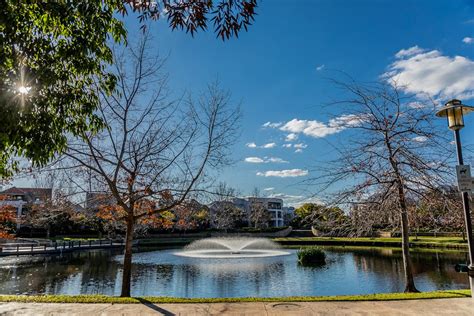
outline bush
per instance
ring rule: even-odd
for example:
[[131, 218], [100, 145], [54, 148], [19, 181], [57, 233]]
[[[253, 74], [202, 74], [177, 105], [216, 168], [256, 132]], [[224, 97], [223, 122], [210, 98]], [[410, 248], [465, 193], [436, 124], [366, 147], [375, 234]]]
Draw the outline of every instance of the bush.
[[306, 248], [302, 248], [297, 252], [298, 262], [302, 265], [322, 265], [326, 263], [326, 255], [322, 249], [318, 247], [310, 247]]
[[244, 227], [240, 229], [234, 230], [237, 232], [259, 233], [271, 233], [280, 231], [288, 228], [288, 226], [284, 226], [282, 227], [274, 227], [260, 228], [248, 227]]

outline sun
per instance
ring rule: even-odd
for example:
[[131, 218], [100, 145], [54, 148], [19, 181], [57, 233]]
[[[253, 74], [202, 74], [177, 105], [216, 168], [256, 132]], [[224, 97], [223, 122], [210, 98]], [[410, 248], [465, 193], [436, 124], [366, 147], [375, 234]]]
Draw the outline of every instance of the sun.
[[24, 95], [28, 94], [31, 89], [31, 87], [24, 86], [20, 86], [19, 88], [18, 86], [18, 92], [23, 95]]

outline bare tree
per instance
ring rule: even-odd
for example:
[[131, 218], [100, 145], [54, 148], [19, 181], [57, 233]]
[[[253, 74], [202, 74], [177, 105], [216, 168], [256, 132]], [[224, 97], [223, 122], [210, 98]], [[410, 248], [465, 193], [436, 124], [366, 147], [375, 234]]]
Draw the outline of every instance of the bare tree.
[[40, 203], [33, 203], [31, 208], [21, 220], [22, 224], [36, 228], [45, 229], [47, 238], [49, 238], [52, 230], [59, 230], [65, 228], [63, 226], [72, 225], [74, 220], [74, 216], [76, 212], [75, 205], [70, 201], [59, 191], [57, 191], [52, 198], [46, 200]]
[[[349, 215], [351, 223], [346, 234], [350, 236], [374, 236], [381, 230], [393, 232], [400, 230], [400, 223], [398, 205], [398, 201], [395, 195], [385, 194], [384, 187], [383, 189], [379, 190], [365, 198], [357, 197], [352, 203], [350, 207]], [[386, 195], [381, 195], [382, 193]]]
[[217, 229], [226, 229], [224, 230], [235, 228], [240, 224], [246, 220], [246, 214], [244, 210], [238, 207], [234, 204], [233, 199], [238, 196], [238, 192], [236, 189], [229, 186], [224, 182], [220, 182], [214, 191], [213, 194], [215, 201], [210, 205], [211, 221]]
[[246, 216], [245, 211], [235, 205], [230, 201], [221, 201], [211, 204], [211, 219], [214, 225], [218, 229], [222, 229], [224, 230], [236, 228], [240, 226], [245, 222]]
[[360, 84], [353, 81], [346, 82], [334, 81], [343, 92], [349, 95], [348, 99], [336, 102], [332, 105], [338, 105], [346, 111], [345, 115], [339, 117], [337, 127], [349, 129], [346, 133], [350, 135], [345, 142], [336, 148], [340, 157], [320, 168], [323, 175], [316, 180], [324, 189], [337, 183], [346, 188], [339, 193], [337, 203], [353, 205], [361, 203], [377, 209], [379, 213], [386, 212], [387, 208], [396, 208], [400, 223], [406, 287], [405, 292], [416, 292], [409, 250], [408, 201], [410, 197], [423, 195], [425, 190], [451, 181], [448, 163], [452, 157], [448, 148], [449, 144], [445, 134], [433, 125], [435, 103], [429, 100], [425, 101], [403, 94], [395, 82], [381, 82], [370, 84]]
[[268, 211], [265, 204], [261, 201], [259, 201], [261, 194], [259, 187], [254, 187], [251, 192], [251, 197], [249, 198], [250, 202], [249, 216], [249, 220], [250, 224], [254, 226], [254, 228], [264, 228], [268, 227], [269, 222], [271, 219], [270, 213]]
[[271, 219], [271, 216], [264, 202], [257, 200], [259, 199], [250, 198], [250, 212], [249, 216], [250, 224], [252, 224], [256, 229], [259, 228], [267, 228]]
[[462, 200], [459, 199], [459, 192], [456, 187], [450, 186], [452, 187], [445, 187], [434, 190], [432, 189], [426, 191], [423, 196], [413, 202], [410, 208], [409, 217], [410, 224], [419, 230], [444, 231], [455, 231], [462, 232], [464, 238], [464, 221]]
[[218, 83], [209, 85], [207, 91], [196, 100], [189, 96], [185, 100], [171, 101], [167, 86], [167, 76], [161, 71], [164, 61], [149, 51], [150, 36], [146, 32], [136, 45], [125, 48], [116, 48], [114, 52], [114, 72], [117, 79], [117, 88], [111, 96], [103, 94], [98, 114], [105, 123], [107, 128], [95, 133], [82, 133], [81, 137], [70, 141], [67, 150], [61, 162], [63, 168], [73, 169], [75, 181], [86, 188], [88, 181], [94, 181], [96, 187], [111, 195], [115, 203], [107, 210], [115, 215], [109, 219], [124, 222], [126, 233], [121, 296], [125, 297], [130, 296], [133, 233], [135, 225], [144, 219], [173, 209], [184, 202], [204, 185], [206, 172], [211, 169], [218, 168], [229, 162], [228, 156], [230, 147], [234, 142], [238, 127], [239, 109], [230, 104], [230, 94], [219, 89]]

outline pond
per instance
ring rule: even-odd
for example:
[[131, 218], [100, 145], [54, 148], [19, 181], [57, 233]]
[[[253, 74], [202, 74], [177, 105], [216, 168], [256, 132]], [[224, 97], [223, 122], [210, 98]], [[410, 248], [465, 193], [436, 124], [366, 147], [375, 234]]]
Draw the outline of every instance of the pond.
[[[175, 256], [177, 249], [145, 251], [134, 254], [132, 282], [132, 296], [215, 297], [251, 297], [341, 295], [404, 291], [402, 256], [399, 250], [379, 248], [358, 248], [324, 247], [328, 260], [325, 266], [313, 268], [298, 266], [295, 249], [285, 249], [291, 255], [265, 258], [225, 259], [220, 258], [206, 259]], [[119, 295], [121, 283], [121, 261], [123, 257], [119, 252], [109, 250], [71, 253], [60, 256], [10, 257], [0, 258], [0, 294], [94, 294]], [[466, 263], [467, 253], [459, 252], [421, 251], [412, 252], [417, 287], [422, 291], [449, 289], [464, 289], [469, 287], [467, 275], [463, 273], [456, 273], [453, 266], [457, 263]]]

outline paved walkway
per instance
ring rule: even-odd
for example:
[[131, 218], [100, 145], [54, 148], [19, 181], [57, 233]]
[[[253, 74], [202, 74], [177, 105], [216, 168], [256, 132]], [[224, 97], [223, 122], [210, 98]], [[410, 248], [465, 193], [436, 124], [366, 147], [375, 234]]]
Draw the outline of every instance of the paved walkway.
[[265, 303], [261, 302], [249, 303], [224, 303], [202, 304], [68, 304], [46, 303], [0, 303], [0, 315], [85, 315], [89, 316], [96, 315], [128, 315], [132, 316], [147, 315], [280, 315], [394, 315], [439, 315], [474, 316], [474, 300], [470, 298], [454, 298], [450, 299], [436, 299], [376, 302], [309, 302], [287, 303]]

